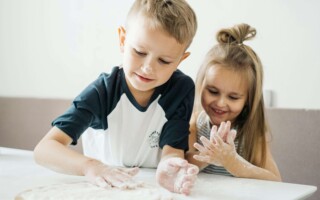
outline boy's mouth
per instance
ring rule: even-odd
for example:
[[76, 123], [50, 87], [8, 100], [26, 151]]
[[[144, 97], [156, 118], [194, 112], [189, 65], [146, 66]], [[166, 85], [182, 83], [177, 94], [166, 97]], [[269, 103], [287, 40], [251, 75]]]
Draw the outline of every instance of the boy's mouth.
[[138, 74], [136, 74], [139, 79], [140, 80], [144, 82], [149, 82], [153, 80], [154, 79], [150, 79], [145, 77]]

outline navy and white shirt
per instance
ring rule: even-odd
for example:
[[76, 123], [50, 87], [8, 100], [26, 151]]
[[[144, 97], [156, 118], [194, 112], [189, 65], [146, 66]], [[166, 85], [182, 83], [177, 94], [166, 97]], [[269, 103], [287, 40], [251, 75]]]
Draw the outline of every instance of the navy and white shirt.
[[136, 102], [127, 85], [123, 69], [115, 66], [109, 74], [103, 73], [78, 96], [74, 100], [70, 108], [62, 115], [53, 121], [52, 125], [57, 127], [70, 136], [73, 140], [72, 144], [76, 144], [78, 139], [82, 135], [84, 154], [97, 159], [109, 165], [122, 166], [157, 167], [161, 154], [161, 150], [165, 144], [175, 148], [188, 151], [189, 122], [192, 111], [194, 99], [194, 84], [192, 79], [178, 70], [174, 72], [170, 79], [164, 84], [156, 88], [147, 106], [143, 107]]

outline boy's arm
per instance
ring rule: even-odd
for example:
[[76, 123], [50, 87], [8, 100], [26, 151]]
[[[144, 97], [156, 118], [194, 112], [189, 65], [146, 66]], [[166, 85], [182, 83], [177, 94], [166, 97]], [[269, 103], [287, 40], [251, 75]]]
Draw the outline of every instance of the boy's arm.
[[138, 186], [138, 183], [132, 182], [131, 178], [139, 172], [138, 168], [125, 169], [123, 168], [117, 168], [105, 165], [101, 162], [95, 159], [90, 158], [67, 147], [71, 144], [72, 140], [69, 136], [57, 127], [53, 127], [43, 139], [39, 143], [34, 150], [34, 157], [37, 163], [42, 165], [55, 171], [67, 174], [86, 176], [89, 181], [98, 186], [103, 187], [109, 187], [113, 186], [121, 188], [133, 188]]
[[93, 160], [67, 147], [72, 143], [72, 139], [65, 133], [58, 128], [54, 126], [37, 145], [34, 150], [34, 155], [35, 161], [39, 164], [58, 172], [75, 175], [85, 175], [83, 174], [85, 163], [89, 163]]
[[163, 148], [161, 160], [159, 164], [157, 169], [156, 176], [158, 183], [165, 188], [172, 192], [180, 193], [184, 194], [189, 195], [196, 179], [196, 177], [199, 171], [198, 167], [194, 165], [188, 163], [184, 158], [184, 150], [176, 149], [166, 144]]

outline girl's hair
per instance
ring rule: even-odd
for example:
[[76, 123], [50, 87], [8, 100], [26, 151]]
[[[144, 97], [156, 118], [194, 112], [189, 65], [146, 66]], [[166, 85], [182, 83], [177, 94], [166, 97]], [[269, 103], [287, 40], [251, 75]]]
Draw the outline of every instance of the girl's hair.
[[193, 10], [185, 0], [135, 0], [127, 16], [126, 23], [127, 30], [130, 26], [130, 23], [135, 23], [135, 19], [139, 16], [144, 17], [147, 21], [151, 28], [164, 30], [172, 36], [181, 44], [186, 44], [187, 49], [192, 41], [196, 32], [197, 28], [197, 21], [196, 16]]
[[[265, 118], [263, 96], [262, 92], [263, 76], [263, 70], [261, 62], [257, 54], [248, 46], [243, 43], [245, 41], [253, 38], [256, 34], [256, 29], [246, 24], [238, 24], [231, 28], [223, 29], [218, 32], [216, 38], [218, 42], [207, 54], [198, 72], [196, 82], [196, 95], [194, 117], [202, 110], [200, 101], [203, 82], [207, 69], [216, 64], [232, 70], [236, 73], [239, 73], [243, 76], [244, 80], [248, 80], [248, 98], [242, 111], [233, 123], [233, 127], [237, 127], [237, 140], [239, 140], [238, 152], [240, 151], [240, 147], [242, 146], [241, 153], [243, 157], [251, 163], [261, 167], [265, 166], [266, 154], [266, 133], [268, 129], [267, 123]], [[261, 155], [261, 159], [256, 161], [258, 151]], [[233, 80], [225, 80], [229, 82]]]

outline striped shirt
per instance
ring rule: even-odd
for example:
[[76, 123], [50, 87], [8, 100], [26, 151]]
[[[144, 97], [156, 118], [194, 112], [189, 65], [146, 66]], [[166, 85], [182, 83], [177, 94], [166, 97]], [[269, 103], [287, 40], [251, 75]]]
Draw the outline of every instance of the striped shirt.
[[[210, 138], [210, 134], [211, 128], [209, 116], [204, 112], [206, 111], [202, 111], [199, 115], [197, 119], [196, 127], [197, 129], [197, 142], [200, 144], [202, 144], [200, 137], [203, 136], [207, 138]], [[212, 164], [209, 164], [208, 166], [203, 169], [202, 168], [202, 172], [207, 173], [221, 175], [230, 176], [234, 176], [228, 172], [225, 168], [221, 166], [217, 166]], [[235, 147], [237, 150], [238, 143], [237, 139], [235, 142]]]

